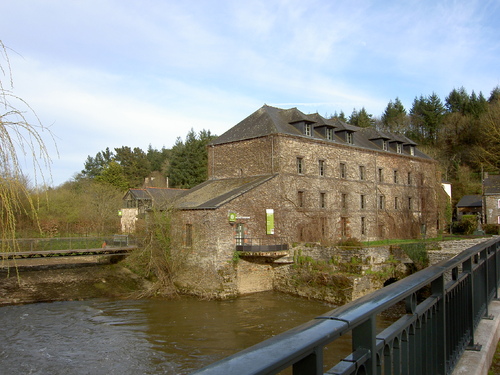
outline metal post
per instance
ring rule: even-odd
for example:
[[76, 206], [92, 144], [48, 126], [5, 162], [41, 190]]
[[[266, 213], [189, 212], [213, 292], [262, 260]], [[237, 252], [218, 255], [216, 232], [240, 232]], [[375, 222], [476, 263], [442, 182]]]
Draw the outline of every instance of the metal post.
[[293, 375], [319, 375], [323, 374], [323, 347], [316, 347], [314, 352], [310, 354], [301, 360], [293, 364]]
[[434, 333], [433, 331], [434, 343], [432, 349], [436, 360], [435, 363], [434, 373], [437, 375], [442, 375], [446, 374], [446, 306], [444, 298], [445, 294], [444, 283], [444, 275], [442, 275], [431, 283], [431, 290], [433, 295], [438, 299], [435, 316], [432, 318], [434, 322], [433, 327]]
[[376, 316], [371, 314], [370, 318], [352, 330], [352, 345], [353, 351], [362, 348], [366, 349], [370, 351], [370, 359], [367, 360], [366, 365], [367, 375], [377, 375], [376, 346]]

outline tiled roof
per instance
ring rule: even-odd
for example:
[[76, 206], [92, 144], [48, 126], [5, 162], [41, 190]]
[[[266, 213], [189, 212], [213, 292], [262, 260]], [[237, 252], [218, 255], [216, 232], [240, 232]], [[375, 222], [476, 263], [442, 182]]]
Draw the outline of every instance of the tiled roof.
[[480, 195], [464, 195], [457, 204], [456, 206], [459, 207], [481, 207], [482, 205], [482, 196]]
[[[343, 144], [348, 144], [337, 134], [331, 140], [327, 140], [324, 135], [317, 130], [325, 126], [333, 128], [335, 133], [345, 131], [354, 132], [354, 142], [353, 146], [382, 151], [381, 145], [372, 141], [378, 139], [383, 139], [391, 142], [395, 142], [411, 146], [416, 146], [416, 143], [403, 135], [377, 131], [376, 129], [370, 128], [361, 128], [346, 123], [338, 119], [327, 119], [321, 116], [317, 113], [311, 114], [305, 114], [296, 108], [286, 109], [282, 109], [266, 105], [259, 109], [211, 142], [212, 145], [216, 145], [235, 142], [245, 140], [276, 134], [285, 134], [321, 140], [334, 143]], [[304, 122], [312, 125], [312, 133], [309, 137], [302, 132], [293, 124]], [[429, 157], [415, 148], [414, 156], [429, 159]], [[408, 150], [404, 149], [402, 153], [408, 156]], [[393, 149], [385, 152], [395, 152]]]
[[484, 194], [487, 195], [499, 195], [500, 193], [500, 175], [491, 175], [486, 178], [485, 178], [483, 182], [484, 190]]
[[261, 176], [221, 179], [213, 180], [209, 180], [185, 192], [176, 199], [175, 203], [175, 207], [181, 209], [215, 209], [227, 203], [236, 198], [273, 178], [275, 175], [267, 175]]
[[151, 200], [154, 205], [163, 205], [167, 202], [171, 202], [177, 196], [186, 191], [187, 190], [182, 189], [160, 188], [155, 188], [150, 187], [143, 189], [129, 189], [124, 198], [125, 199], [129, 195], [132, 199], [141, 200]]

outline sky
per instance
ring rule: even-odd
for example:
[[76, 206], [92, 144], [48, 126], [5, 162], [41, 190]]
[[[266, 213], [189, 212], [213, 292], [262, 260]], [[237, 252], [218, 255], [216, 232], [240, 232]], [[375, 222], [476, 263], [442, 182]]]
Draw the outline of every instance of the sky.
[[[384, 0], [244, 0], [128, 0], [26, 0], [16, 1], [0, 0], [0, 39], [7, 49], [14, 84], [13, 93], [28, 103], [46, 129], [40, 132], [51, 158], [50, 171], [44, 170], [47, 185], [57, 186], [74, 178], [83, 168], [86, 159], [109, 147], [170, 148], [180, 136], [183, 140], [189, 131], [209, 130], [219, 136], [265, 104], [282, 108], [296, 107], [305, 113], [316, 113], [326, 116], [343, 111], [347, 117], [356, 109], [364, 108], [375, 117], [380, 117], [390, 101], [399, 98], [407, 110], [411, 108], [414, 98], [435, 93], [444, 101], [452, 89], [463, 87], [469, 92], [483, 93], [487, 99], [500, 80], [500, 0]], [[26, 174], [31, 177], [30, 160], [25, 160]], [[0, 77], [4, 84], [7, 77], [4, 70]], [[37, 123], [28, 110], [26, 116]], [[5, 58], [0, 65], [6, 67]]]

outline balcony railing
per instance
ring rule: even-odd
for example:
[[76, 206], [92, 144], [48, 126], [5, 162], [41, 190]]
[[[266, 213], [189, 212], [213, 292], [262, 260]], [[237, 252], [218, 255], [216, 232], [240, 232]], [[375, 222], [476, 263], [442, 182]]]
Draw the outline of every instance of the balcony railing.
[[276, 237], [250, 238], [240, 238], [236, 237], [236, 251], [245, 252], [265, 252], [288, 251], [288, 243], [285, 243], [285, 239], [280, 237]]

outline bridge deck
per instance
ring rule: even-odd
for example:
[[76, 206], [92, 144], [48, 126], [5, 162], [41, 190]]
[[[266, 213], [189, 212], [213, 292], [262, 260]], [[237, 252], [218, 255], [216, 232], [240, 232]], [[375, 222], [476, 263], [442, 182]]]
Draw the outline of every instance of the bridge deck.
[[107, 247], [88, 249], [75, 249], [53, 250], [28, 251], [10, 252], [4, 252], [0, 253], [0, 260], [15, 259], [42, 258], [47, 257], [70, 256], [104, 255], [117, 254], [125, 254], [137, 248], [137, 246], [124, 246], [122, 247]]

